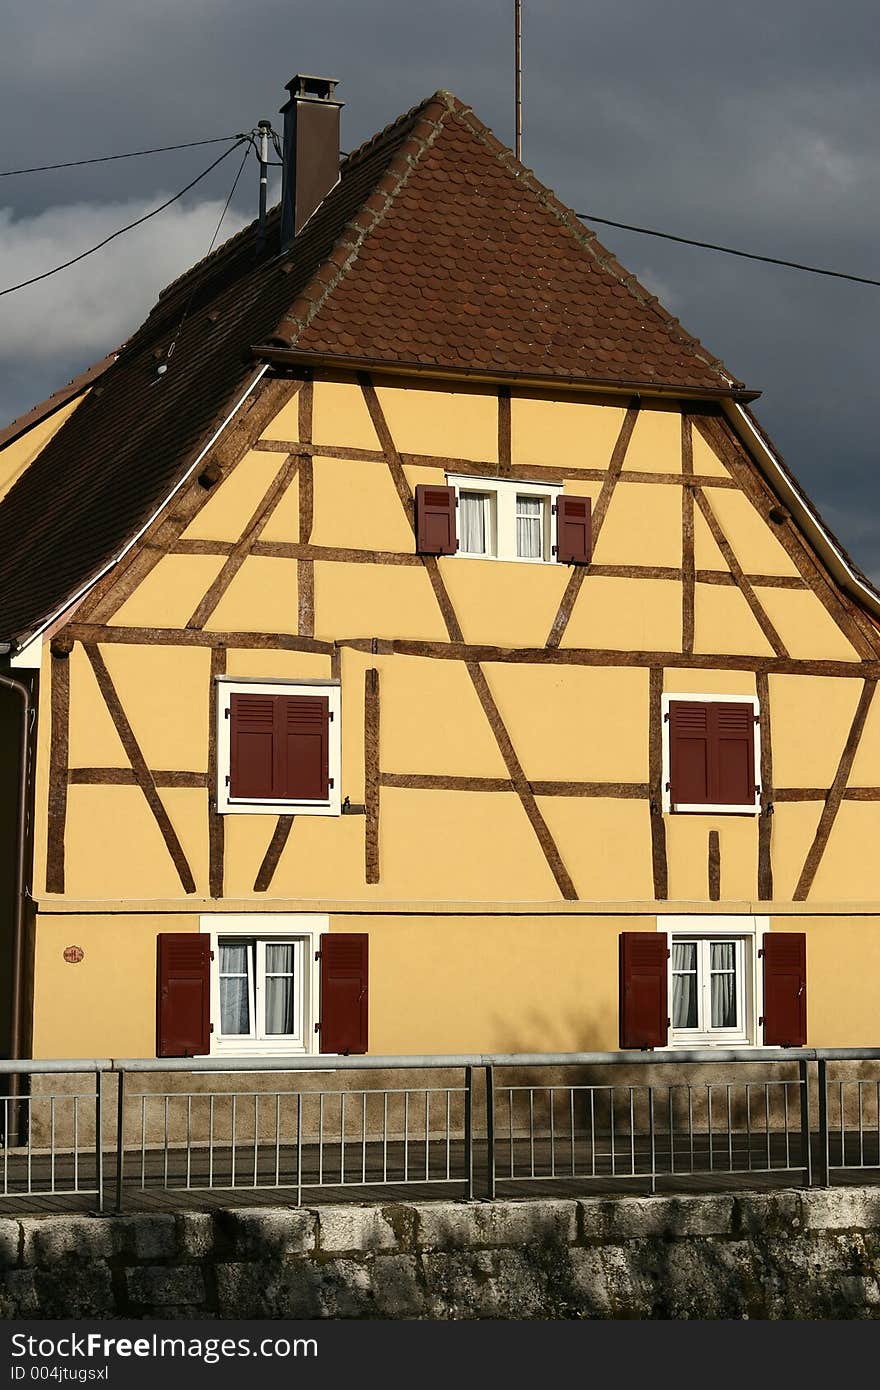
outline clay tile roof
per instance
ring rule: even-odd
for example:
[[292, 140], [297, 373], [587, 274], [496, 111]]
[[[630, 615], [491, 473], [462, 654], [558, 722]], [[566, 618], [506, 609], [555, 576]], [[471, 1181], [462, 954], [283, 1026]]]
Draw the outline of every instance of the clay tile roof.
[[[260, 253], [254, 223], [165, 289], [145, 322], [109, 362], [100, 363], [101, 390], [88, 395], [0, 503], [0, 640], [27, 639], [121, 553], [172, 491], [255, 375], [254, 345], [282, 342], [301, 353], [492, 372], [535, 373], [582, 380], [725, 393], [737, 382], [606, 251], [591, 232], [506, 149], [464, 104], [447, 92], [437, 92], [342, 160], [339, 181], [284, 255], [277, 254], [277, 210], [270, 217], [268, 243]], [[156, 368], [173, 340], [175, 350], [163, 375]]]

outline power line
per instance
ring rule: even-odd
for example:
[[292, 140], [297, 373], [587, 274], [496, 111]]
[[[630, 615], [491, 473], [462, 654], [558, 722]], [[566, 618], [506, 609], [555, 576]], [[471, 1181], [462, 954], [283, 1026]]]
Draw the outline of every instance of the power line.
[[242, 137], [182, 189], [157, 207], [123, 227], [118, 229], [90, 248], [56, 267], [0, 291], [0, 298], [25, 287], [43, 280], [79, 262], [105, 246], [113, 240], [152, 218], [178, 200], [202, 180], [237, 148], [246, 141], [246, 137]]
[[825, 268], [821, 268], [780, 258], [751, 253], [718, 244], [695, 240], [656, 230], [615, 221], [589, 213], [577, 213], [578, 217], [590, 221], [637, 233], [755, 261], [794, 269], [823, 276], [841, 279], [865, 285], [880, 286], [880, 280]]
[[151, 148], [122, 153], [89, 158], [41, 166], [36, 166], [5, 171], [0, 171], [0, 177], [6, 177], [78, 167], [184, 149], [241, 139], [241, 135], [230, 135], [228, 136]]

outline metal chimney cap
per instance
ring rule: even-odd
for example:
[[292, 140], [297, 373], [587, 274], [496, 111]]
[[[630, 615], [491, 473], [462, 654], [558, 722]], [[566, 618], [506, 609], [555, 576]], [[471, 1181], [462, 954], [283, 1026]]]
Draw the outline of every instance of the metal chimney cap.
[[290, 100], [303, 100], [318, 101], [330, 103], [334, 101], [334, 95], [339, 79], [311, 75], [297, 74], [286, 85], [286, 89], [290, 94]]

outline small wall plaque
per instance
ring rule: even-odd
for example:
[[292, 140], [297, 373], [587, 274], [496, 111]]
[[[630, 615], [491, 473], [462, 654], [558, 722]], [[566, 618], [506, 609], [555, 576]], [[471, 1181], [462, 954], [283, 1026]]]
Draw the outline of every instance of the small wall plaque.
[[63, 956], [64, 961], [69, 964], [78, 964], [84, 959], [84, 951], [79, 945], [71, 945], [64, 949]]

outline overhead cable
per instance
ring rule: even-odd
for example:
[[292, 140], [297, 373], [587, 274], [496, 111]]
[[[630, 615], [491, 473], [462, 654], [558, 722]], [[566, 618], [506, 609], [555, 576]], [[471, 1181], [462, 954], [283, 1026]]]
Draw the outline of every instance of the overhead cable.
[[78, 167], [190, 148], [237, 140], [241, 139], [241, 135], [237, 134], [203, 140], [186, 142], [162, 147], [155, 147], [123, 153], [100, 156], [47, 165], [0, 171], [0, 177], [6, 177]]

